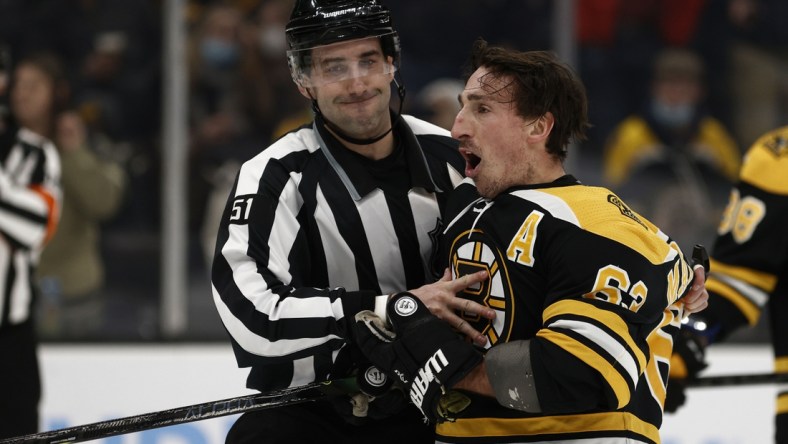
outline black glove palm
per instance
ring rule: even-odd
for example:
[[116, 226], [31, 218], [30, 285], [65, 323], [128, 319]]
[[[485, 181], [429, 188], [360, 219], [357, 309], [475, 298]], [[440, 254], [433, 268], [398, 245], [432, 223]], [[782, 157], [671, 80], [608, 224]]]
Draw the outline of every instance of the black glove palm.
[[404, 384], [412, 401], [421, 411], [427, 419], [434, 422], [450, 419], [438, 414], [438, 402], [442, 394], [481, 362], [482, 356], [473, 346], [462, 339], [446, 324], [435, 316], [412, 294], [405, 292], [396, 295], [389, 301], [387, 309], [393, 330], [389, 330], [380, 318], [370, 311], [361, 312], [356, 315], [355, 334], [358, 346], [372, 363]]

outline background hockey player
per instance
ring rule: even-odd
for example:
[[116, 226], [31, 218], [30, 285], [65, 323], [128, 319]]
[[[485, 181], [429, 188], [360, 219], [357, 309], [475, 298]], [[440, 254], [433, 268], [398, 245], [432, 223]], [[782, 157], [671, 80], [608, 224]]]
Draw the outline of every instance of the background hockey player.
[[[666, 411], [676, 411], [685, 401], [684, 386], [687, 378], [695, 377], [706, 367], [703, 350], [709, 344], [724, 341], [733, 332], [745, 326], [755, 326], [764, 310], [769, 312], [769, 325], [775, 358], [774, 371], [780, 373], [788, 373], [788, 326], [785, 321], [788, 316], [788, 211], [788, 127], [780, 127], [760, 137], [746, 153], [737, 186], [732, 188], [728, 205], [718, 228], [718, 235], [711, 254], [711, 271], [707, 286], [709, 293], [709, 307], [701, 313], [690, 317], [677, 343], [680, 347], [674, 357]], [[776, 443], [788, 443], [788, 393], [783, 390], [778, 395], [776, 406]]]

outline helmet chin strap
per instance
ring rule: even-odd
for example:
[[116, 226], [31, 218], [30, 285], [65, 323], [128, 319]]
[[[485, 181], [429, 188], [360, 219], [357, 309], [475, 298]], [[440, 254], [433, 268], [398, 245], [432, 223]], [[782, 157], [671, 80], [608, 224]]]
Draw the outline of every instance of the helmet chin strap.
[[372, 138], [361, 139], [353, 137], [344, 132], [336, 125], [327, 119], [322, 114], [320, 110], [316, 99], [312, 98], [312, 104], [313, 110], [316, 114], [321, 116], [326, 126], [344, 140], [357, 145], [370, 145], [380, 140], [390, 133], [394, 129], [401, 119], [402, 110], [405, 96], [405, 88], [394, 78], [393, 80], [397, 88], [397, 91], [400, 101], [397, 112], [392, 121], [391, 127], [381, 134]]

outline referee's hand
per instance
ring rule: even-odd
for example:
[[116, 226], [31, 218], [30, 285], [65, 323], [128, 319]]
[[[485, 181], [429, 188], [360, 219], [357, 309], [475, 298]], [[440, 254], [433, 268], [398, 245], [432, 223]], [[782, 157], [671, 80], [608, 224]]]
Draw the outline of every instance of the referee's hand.
[[489, 278], [487, 271], [481, 271], [454, 279], [451, 278], [451, 273], [447, 267], [440, 281], [409, 291], [427, 307], [432, 314], [441, 319], [469, 338], [476, 344], [483, 347], [488, 343], [487, 337], [477, 330], [462, 318], [460, 314], [464, 313], [469, 316], [479, 316], [485, 319], [491, 320], [495, 318], [495, 311], [488, 307], [468, 299], [457, 297], [458, 293], [470, 287], [475, 287]]

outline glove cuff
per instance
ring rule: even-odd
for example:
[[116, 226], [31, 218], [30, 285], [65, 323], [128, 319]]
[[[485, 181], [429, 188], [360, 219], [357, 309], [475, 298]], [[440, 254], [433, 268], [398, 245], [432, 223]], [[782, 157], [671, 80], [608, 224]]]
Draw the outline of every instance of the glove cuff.
[[434, 422], [452, 421], [456, 418], [442, 416], [438, 406], [441, 396], [446, 394], [448, 390], [463, 378], [482, 361], [482, 354], [457, 337], [456, 341], [445, 342], [415, 373], [409, 385], [409, 395], [411, 400], [422, 412], [428, 420]]

